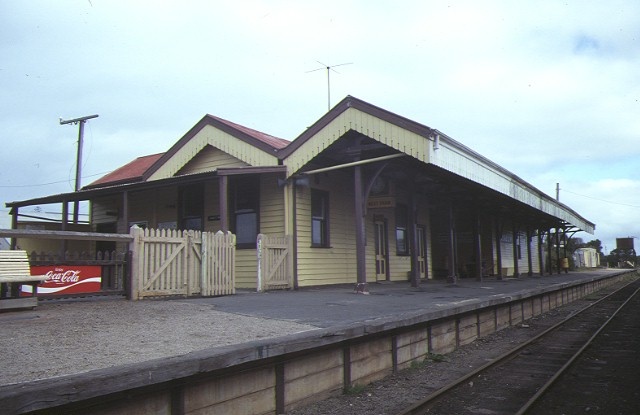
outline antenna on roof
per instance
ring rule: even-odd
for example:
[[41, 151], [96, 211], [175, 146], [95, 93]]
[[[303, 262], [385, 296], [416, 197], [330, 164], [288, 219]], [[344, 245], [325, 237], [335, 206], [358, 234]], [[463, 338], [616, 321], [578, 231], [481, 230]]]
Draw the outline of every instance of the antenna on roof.
[[354, 63], [350, 62], [352, 63], [344, 63], [333, 65], [327, 65], [319, 61], [316, 61], [320, 64], [324, 66], [310, 71], [305, 72], [308, 73], [326, 69], [327, 73], [327, 93], [328, 99], [327, 97], [328, 111], [329, 111], [331, 107], [330, 90], [330, 71], [335, 71], [333, 72], [340, 73], [334, 69], [333, 68], [340, 66], [349, 65]]

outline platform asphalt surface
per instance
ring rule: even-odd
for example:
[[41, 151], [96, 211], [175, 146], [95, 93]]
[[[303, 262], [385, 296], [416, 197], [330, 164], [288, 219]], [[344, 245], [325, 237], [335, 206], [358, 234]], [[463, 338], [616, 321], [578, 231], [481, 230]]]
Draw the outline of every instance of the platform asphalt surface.
[[522, 295], [528, 292], [537, 292], [543, 290], [633, 271], [617, 269], [599, 269], [591, 271], [581, 271], [541, 276], [524, 276], [499, 280], [494, 277], [485, 278], [481, 281], [474, 279], [460, 279], [454, 284], [439, 280], [423, 282], [416, 289], [407, 282], [368, 283], [369, 296], [355, 293], [352, 285], [305, 288], [288, 291], [273, 291], [260, 293], [240, 290], [236, 295], [223, 297], [195, 299], [194, 301], [212, 305], [219, 311], [257, 317], [291, 321], [323, 328], [368, 321], [410, 313], [422, 312], [426, 313], [478, 303], [486, 302], [497, 298]]

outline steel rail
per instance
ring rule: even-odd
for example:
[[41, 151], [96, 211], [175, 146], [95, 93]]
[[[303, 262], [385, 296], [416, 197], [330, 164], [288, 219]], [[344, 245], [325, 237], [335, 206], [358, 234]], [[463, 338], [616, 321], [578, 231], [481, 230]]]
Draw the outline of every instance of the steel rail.
[[418, 415], [423, 413], [423, 407], [440, 396], [445, 394], [456, 387], [464, 383], [471, 378], [476, 376], [480, 373], [509, 359], [522, 350], [573, 319], [579, 315], [593, 307], [634, 283], [636, 278], [620, 288], [589, 305], [579, 310], [530, 339], [481, 366], [469, 373], [449, 383], [420, 401], [408, 408], [398, 413], [397, 415]]
[[640, 288], [637, 288], [634, 292], [623, 304], [618, 307], [618, 308], [586, 342], [541, 388], [535, 393], [515, 415], [524, 415], [535, 403], [557, 380], [573, 363], [576, 359], [582, 355], [583, 353], [617, 315], [639, 292]]

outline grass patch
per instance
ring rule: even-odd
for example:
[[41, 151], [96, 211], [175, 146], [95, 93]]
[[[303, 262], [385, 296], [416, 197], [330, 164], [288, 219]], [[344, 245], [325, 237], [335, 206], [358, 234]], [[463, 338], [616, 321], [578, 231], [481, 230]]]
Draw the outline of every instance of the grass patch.
[[344, 391], [344, 394], [349, 395], [357, 395], [362, 393], [366, 389], [366, 385], [355, 384], [354, 385], [346, 387]]
[[425, 360], [427, 360], [438, 363], [440, 362], [444, 362], [446, 360], [445, 356], [441, 354], [437, 354], [429, 353], [426, 358]]
[[410, 365], [409, 369], [412, 370], [420, 369], [426, 366], [429, 362], [428, 358], [426, 358], [422, 360], [415, 360], [410, 363]]

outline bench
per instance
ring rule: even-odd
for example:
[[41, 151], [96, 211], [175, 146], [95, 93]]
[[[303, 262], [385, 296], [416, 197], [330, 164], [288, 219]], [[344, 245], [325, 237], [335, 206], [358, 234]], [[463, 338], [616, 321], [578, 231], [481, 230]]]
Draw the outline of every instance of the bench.
[[[37, 285], [48, 278], [46, 275], [36, 276], [31, 275], [28, 256], [26, 251], [20, 250], [0, 250], [0, 284], [2, 287], [0, 291], [0, 310], [23, 308], [35, 308], [37, 305]], [[21, 296], [20, 289], [20, 285], [32, 285], [32, 291], [30, 296]]]

